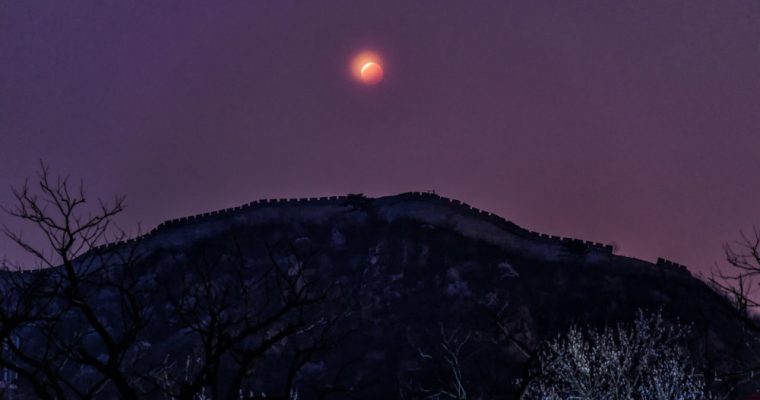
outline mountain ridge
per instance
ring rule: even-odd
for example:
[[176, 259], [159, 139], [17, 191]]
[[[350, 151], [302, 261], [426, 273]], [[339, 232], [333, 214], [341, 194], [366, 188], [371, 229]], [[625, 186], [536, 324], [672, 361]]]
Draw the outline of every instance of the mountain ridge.
[[[566, 246], [589, 250], [599, 254], [606, 254], [630, 260], [631, 262], [657, 266], [662, 269], [691, 276], [689, 269], [685, 266], [662, 257], [653, 262], [631, 257], [613, 254], [613, 245], [563, 236], [546, 234], [527, 229], [497, 214], [477, 208], [459, 200], [442, 196], [431, 192], [405, 192], [398, 194], [372, 198], [357, 194], [334, 196], [297, 198], [280, 198], [260, 199], [238, 206], [168, 220], [160, 223], [150, 231], [132, 238], [95, 247], [91, 251], [97, 251], [158, 237], [165, 232], [207, 222], [213, 222], [221, 217], [244, 218], [246, 214], [269, 208], [278, 208], [316, 206], [345, 206], [353, 201], [377, 203], [381, 208], [402, 203], [407, 204], [415, 202], [443, 206], [468, 217], [475, 217], [520, 238], [544, 244], [551, 247]], [[418, 212], [414, 217], [425, 217]], [[409, 216], [409, 212], [405, 215], [402, 210], [401, 216]]]
[[[329, 289], [330, 302], [318, 304], [298, 316], [314, 322], [330, 316], [341, 317], [328, 324], [342, 343], [305, 364], [299, 381], [305, 398], [313, 398], [320, 384], [338, 378], [348, 363], [353, 366], [343, 382], [375, 385], [373, 391], [359, 398], [374, 400], [393, 398], [400, 391], [412, 393], [418, 385], [432, 386], [441, 366], [426, 357], [458, 331], [469, 340], [464, 370], [475, 398], [495, 398], [504, 393], [515, 395], [520, 389], [514, 385], [543, 343], [572, 326], [603, 327], [632, 321], [639, 312], [662, 312], [667, 319], [693, 325], [695, 334], [687, 346], [709, 371], [728, 371], [734, 361], [746, 357], [744, 332], [729, 301], [679, 265], [662, 261], [653, 263], [614, 254], [610, 245], [537, 233], [462, 202], [429, 193], [413, 192], [376, 198], [354, 195], [301, 199], [266, 199], [231, 208], [167, 221], [142, 236], [90, 250], [76, 260], [86, 273], [99, 265], [112, 266], [102, 279], [119, 272], [136, 283], [152, 321], [141, 333], [139, 345], [152, 349], [140, 359], [147, 366], [163, 365], [166, 356], [177, 362], [199, 350], [199, 340], [178, 315], [178, 305], [199, 304], [196, 289], [217, 287], [234, 311], [254, 316], [267, 315], [249, 304], [267, 304], [268, 293], [250, 289], [274, 268], [286, 278], [295, 270], [295, 289], [303, 282]], [[249, 383], [263, 392], [276, 392], [291, 353], [299, 351], [283, 341], [261, 358], [266, 367]], [[114, 327], [121, 322], [118, 292], [93, 286], [91, 298], [95, 308]], [[122, 264], [123, 255], [135, 256], [135, 263]], [[189, 299], [189, 303], [176, 303], [176, 298]]]

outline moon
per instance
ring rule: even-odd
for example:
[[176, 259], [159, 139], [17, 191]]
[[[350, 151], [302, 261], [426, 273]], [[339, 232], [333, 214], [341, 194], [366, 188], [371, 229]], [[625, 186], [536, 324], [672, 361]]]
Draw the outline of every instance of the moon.
[[369, 85], [373, 85], [378, 83], [382, 81], [383, 75], [383, 70], [380, 64], [373, 62], [368, 62], [363, 65], [360, 71], [360, 76], [362, 82]]
[[362, 85], [371, 86], [378, 84], [384, 79], [384, 66], [386, 66], [383, 58], [379, 53], [372, 50], [364, 50], [355, 54], [348, 66], [350, 74], [356, 82]]

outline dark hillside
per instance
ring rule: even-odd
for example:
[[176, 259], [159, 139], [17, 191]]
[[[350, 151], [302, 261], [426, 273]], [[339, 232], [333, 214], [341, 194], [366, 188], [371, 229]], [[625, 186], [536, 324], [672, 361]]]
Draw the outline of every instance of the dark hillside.
[[[639, 309], [662, 312], [667, 318], [693, 325], [693, 351], [701, 363], [719, 369], [741, 355], [740, 326], [727, 302], [680, 266], [664, 263], [655, 264], [612, 254], [610, 246], [532, 233], [498, 217], [460, 203], [423, 192], [373, 199], [355, 196], [289, 201], [261, 201], [247, 206], [168, 222], [143, 237], [107, 249], [137, 249], [143, 258], [136, 271], [145, 286], [178, 291], [199, 281], [193, 276], [201, 260], [213, 260], [212, 281], [222, 282], [239, 280], [275, 261], [303, 265], [308, 274], [327, 286], [338, 301], [313, 308], [310, 312], [324, 317], [348, 310], [344, 317], [335, 321], [333, 328], [342, 339], [304, 362], [297, 376], [302, 398], [313, 399], [327, 386], [338, 388], [330, 396], [344, 398], [343, 388], [351, 388], [362, 399], [412, 398], [420, 389], [434, 388], [447, 374], [439, 352], [441, 342], [461, 342], [462, 371], [471, 398], [511, 398], [530, 354], [540, 342], [575, 324], [603, 325], [632, 320]], [[186, 332], [180, 329], [167, 295], [157, 294], [150, 301], [155, 312], [145, 340], [150, 348], [149, 362], [158, 362], [168, 354], [180, 360], [197, 345]], [[290, 341], [268, 353], [257, 369], [255, 392], [276, 393], [286, 376]], [[105, 298], [101, 306], [107, 311], [109, 304]]]

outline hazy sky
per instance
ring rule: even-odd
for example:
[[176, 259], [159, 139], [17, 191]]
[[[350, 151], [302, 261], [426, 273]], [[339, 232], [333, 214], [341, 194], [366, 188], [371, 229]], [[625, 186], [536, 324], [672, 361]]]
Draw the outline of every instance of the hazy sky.
[[[361, 192], [373, 196], [431, 189], [499, 214], [528, 229], [620, 245], [620, 253], [650, 260], [663, 256], [703, 271], [722, 258], [722, 244], [760, 222], [760, 1], [424, 1], [282, 1], [184, 2], [7, 1], [0, 3], [0, 203], [11, 202], [8, 188], [34, 173], [41, 158], [57, 171], [83, 179], [91, 195], [126, 194], [129, 207], [120, 220], [128, 227], [140, 222], [148, 229], [164, 220], [241, 204], [258, 198], [321, 196]], [[358, 85], [347, 71], [352, 56], [363, 49], [373, 49], [384, 57], [385, 80], [372, 88]], [[0, 241], [0, 254], [16, 254]], [[0, 222], [13, 224], [4, 214]]]

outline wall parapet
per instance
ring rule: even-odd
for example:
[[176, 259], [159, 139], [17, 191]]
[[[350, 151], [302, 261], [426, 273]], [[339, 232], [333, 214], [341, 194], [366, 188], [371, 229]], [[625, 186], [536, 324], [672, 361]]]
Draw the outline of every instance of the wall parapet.
[[[394, 197], [427, 200], [436, 200], [462, 212], [473, 213], [486, 220], [498, 226], [524, 238], [558, 244], [580, 246], [600, 252], [609, 254], [613, 254], [613, 245], [560, 236], [546, 234], [526, 229], [496, 214], [476, 208], [459, 200], [445, 197], [433, 192], [405, 192]], [[242, 205], [204, 213], [172, 219], [160, 223], [146, 234], [127, 240], [103, 245], [93, 248], [95, 251], [122, 245], [134, 243], [141, 239], [155, 235], [163, 231], [202, 220], [250, 210], [255, 208], [264, 207], [338, 203], [350, 199], [355, 195], [343, 195], [341, 196], [331, 196], [296, 198], [258, 199]], [[656, 266], [676, 271], [689, 272], [685, 266], [663, 258], [657, 258]]]
[[545, 234], [526, 229], [502, 217], [488, 211], [482, 210], [456, 199], [444, 197], [434, 193], [426, 192], [410, 192], [399, 195], [402, 196], [439, 199], [453, 207], [465, 212], [474, 213], [499, 226], [523, 237], [536, 240], [566, 243], [570, 243], [605, 253], [613, 254], [613, 247], [611, 244], [607, 244], [596, 242]]
[[656, 266], [665, 269], [680, 273], [685, 273], [691, 275], [688, 269], [685, 265], [680, 264], [664, 258], [658, 258], [656, 262]]

